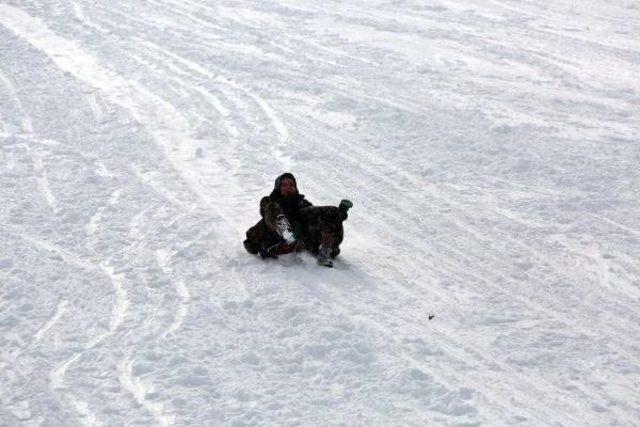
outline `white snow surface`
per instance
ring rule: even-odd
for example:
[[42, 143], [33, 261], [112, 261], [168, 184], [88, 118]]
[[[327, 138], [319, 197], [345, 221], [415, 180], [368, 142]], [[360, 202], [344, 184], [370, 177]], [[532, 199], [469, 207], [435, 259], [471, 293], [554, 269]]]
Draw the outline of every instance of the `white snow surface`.
[[[414, 425], [637, 426], [640, 418], [640, 6], [637, 1], [453, 0], [145, 0], [0, 0], [0, 425]], [[244, 231], [259, 219], [258, 202], [284, 170], [296, 174], [300, 190], [316, 205], [336, 205], [342, 197], [353, 200], [341, 253], [333, 269], [318, 267], [310, 254], [288, 255], [265, 262], [243, 250]]]

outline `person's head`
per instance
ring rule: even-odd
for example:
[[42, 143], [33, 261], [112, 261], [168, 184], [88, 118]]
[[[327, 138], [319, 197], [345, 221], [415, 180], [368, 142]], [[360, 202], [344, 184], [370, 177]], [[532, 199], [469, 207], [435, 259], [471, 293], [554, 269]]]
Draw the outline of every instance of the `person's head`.
[[296, 184], [294, 180], [290, 178], [285, 178], [281, 180], [280, 187], [280, 191], [281, 195], [286, 196], [290, 196], [295, 195], [297, 191]]
[[287, 197], [292, 196], [298, 193], [296, 180], [292, 173], [284, 173], [277, 178], [275, 182], [275, 186], [274, 190], [278, 191], [280, 195]]

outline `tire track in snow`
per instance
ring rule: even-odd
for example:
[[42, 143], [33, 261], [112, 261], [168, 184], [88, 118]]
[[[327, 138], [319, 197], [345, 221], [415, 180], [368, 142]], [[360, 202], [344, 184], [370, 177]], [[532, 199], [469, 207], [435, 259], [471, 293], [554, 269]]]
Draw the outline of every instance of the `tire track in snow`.
[[55, 214], [58, 210], [57, 205], [57, 200], [50, 188], [49, 181], [47, 177], [44, 160], [40, 155], [36, 154], [32, 154], [34, 169], [37, 175], [37, 181], [39, 190], [43, 196], [46, 202], [49, 207]]
[[165, 200], [176, 207], [187, 212], [192, 212], [196, 210], [198, 206], [190, 202], [181, 200], [169, 190], [163, 184], [159, 178], [157, 171], [143, 171], [140, 167], [135, 167], [134, 171], [136, 176], [140, 180], [142, 184], [149, 187], [152, 191]]
[[[68, 72], [89, 85], [102, 91], [107, 99], [129, 111], [132, 116], [144, 127], [163, 152], [165, 157], [181, 177], [189, 189], [199, 200], [201, 206], [220, 217], [223, 222], [225, 217], [218, 207], [218, 194], [210, 186], [208, 180], [201, 176], [200, 171], [194, 170], [191, 160], [198, 147], [198, 142], [194, 140], [188, 120], [168, 102], [144, 87], [123, 78], [99, 64], [97, 60], [75, 42], [62, 38], [54, 33], [39, 19], [31, 16], [20, 9], [7, 5], [0, 5], [0, 23], [44, 53], [61, 69]], [[232, 230], [238, 226], [234, 222], [228, 222], [228, 226], [217, 228], [220, 234], [233, 239]]]
[[[44, 157], [41, 153], [36, 151], [32, 145], [25, 142], [24, 146], [31, 158], [35, 175], [36, 185], [42, 197], [51, 211], [55, 214], [59, 211], [57, 199], [51, 189], [50, 182], [47, 176]], [[50, 140], [40, 140], [32, 136], [29, 133], [27, 134], [12, 135], [10, 136], [22, 138], [29, 142], [37, 142], [46, 147], [48, 146], [59, 145], [57, 142]]]
[[[49, 207], [54, 213], [57, 212], [57, 201], [50, 188], [49, 181], [46, 172], [43, 158], [39, 155], [33, 153], [32, 147], [27, 145], [27, 150], [31, 153], [34, 169], [37, 175], [36, 179], [38, 188], [44, 199]], [[1, 70], [0, 72], [0, 79], [6, 87], [13, 103], [15, 104], [16, 110], [20, 112], [21, 118], [21, 123], [23, 130], [23, 135], [32, 135], [34, 131], [31, 119], [26, 113], [12, 83]]]
[[[182, 10], [184, 2], [172, 3], [165, 3], [152, 0], [148, 0], [150, 4], [158, 7], [158, 9], [163, 9], [169, 11], [174, 16], [181, 16], [189, 20], [195, 24], [201, 25], [206, 31], [201, 32], [202, 37], [211, 37], [208, 33], [212, 30], [217, 30], [221, 32], [225, 32], [229, 29], [214, 24], [210, 21], [203, 19]], [[176, 28], [184, 29], [184, 26], [178, 26], [178, 22], [173, 16], [170, 21]], [[188, 28], [192, 28], [190, 25]]]
[[[114, 273], [114, 269], [103, 262], [98, 268], [110, 279], [116, 295], [116, 303], [112, 313], [108, 331], [97, 335], [85, 345], [83, 349], [75, 353], [75, 354], [52, 370], [50, 374], [50, 379], [54, 389], [66, 390], [65, 378], [66, 373], [70, 366], [74, 363], [88, 351], [94, 348], [107, 338], [114, 334], [123, 321], [124, 315], [129, 305], [127, 293], [123, 285], [122, 275]], [[65, 395], [76, 409], [78, 413], [87, 419], [87, 425], [103, 424], [96, 420], [95, 415], [92, 414], [87, 403], [77, 398], [72, 393], [68, 392]]]
[[[50, 317], [36, 332], [32, 337], [31, 341], [22, 347], [19, 351], [15, 352], [9, 363], [3, 362], [0, 365], [0, 375], [9, 366], [13, 365], [28, 348], [33, 344], [41, 341], [43, 336], [60, 320], [66, 311], [66, 308], [69, 302], [66, 300], [62, 299], [57, 302], [55, 311]], [[0, 306], [0, 312], [6, 307], [4, 305]]]
[[119, 380], [123, 387], [133, 395], [136, 401], [150, 413], [159, 425], [164, 426], [170, 426], [175, 424], [175, 415], [168, 413], [160, 402], [151, 402], [146, 396], [154, 392], [154, 388], [150, 386], [145, 385], [143, 381], [133, 376], [133, 361], [129, 354], [118, 364]]
[[[66, 390], [65, 379], [66, 372], [70, 366], [74, 363], [83, 355], [86, 350], [90, 349], [90, 346], [85, 346], [85, 350], [77, 352], [70, 358], [65, 361], [52, 370], [49, 375], [53, 390], [61, 390], [64, 396], [71, 404], [71, 405], [80, 416], [84, 425], [103, 425], [89, 409], [88, 403], [79, 399], [75, 395], [70, 392], [63, 392]], [[102, 333], [99, 337], [103, 337]]]
[[87, 84], [102, 91], [109, 100], [127, 110], [147, 131], [162, 151], [165, 157], [183, 179], [185, 183], [198, 198], [203, 206], [212, 211], [216, 211], [217, 198], [197, 171], [193, 170], [189, 161], [198, 146], [192, 135], [189, 122], [175, 107], [159, 96], [133, 81], [126, 80], [117, 73], [104, 67], [77, 43], [61, 37], [54, 33], [39, 19], [31, 16], [20, 9], [7, 5], [0, 5], [0, 23], [49, 57], [60, 69], [68, 72]]
[[[183, 65], [188, 69], [211, 81], [221, 84], [242, 93], [253, 100], [254, 102], [268, 119], [276, 134], [280, 145], [275, 153], [279, 161], [285, 169], [290, 169], [292, 162], [291, 157], [283, 153], [287, 152], [286, 144], [290, 139], [289, 130], [282, 120], [280, 116], [270, 104], [255, 91], [250, 89], [239, 83], [235, 80], [221, 74], [212, 72], [203, 66], [194, 61], [185, 58], [175, 53], [165, 49], [156, 44], [143, 40], [138, 43], [159, 52]], [[239, 135], [237, 128], [226, 119], [229, 115], [229, 110], [221, 104], [217, 98], [200, 85], [192, 85], [172, 75], [170, 78], [188, 89], [194, 90], [204, 96], [224, 118], [224, 124], [228, 131], [236, 139]], [[179, 74], [184, 74], [184, 70], [179, 68], [175, 65], [171, 65], [170, 69], [177, 70]], [[165, 66], [169, 66], [165, 59], [156, 57], [157, 59], [161, 59]]]
[[99, 208], [96, 213], [92, 216], [84, 227], [85, 233], [89, 236], [95, 235], [100, 226], [102, 219], [103, 214], [107, 206], [114, 206], [118, 201], [122, 192], [122, 189], [117, 189], [112, 192], [108, 201], [107, 205]]
[[16, 108], [21, 114], [21, 125], [25, 134], [33, 134], [33, 125], [30, 117], [26, 114], [24, 109], [22, 103], [16, 93], [14, 86], [4, 73], [0, 69], [0, 79], [3, 83], [7, 89], [9, 96], [10, 94], [11, 101], [15, 104]]
[[592, 214], [593, 217], [598, 219], [608, 224], [609, 224], [626, 231], [630, 233], [640, 237], [640, 230], [629, 227], [611, 219], [600, 215]]
[[[223, 117], [225, 127], [230, 136], [230, 143], [216, 145], [214, 163], [221, 167], [214, 169], [209, 166], [211, 162], [207, 162], [201, 170], [202, 178], [209, 182], [225, 183], [217, 190], [226, 193], [241, 194], [242, 190], [235, 180], [231, 180], [242, 166], [240, 161], [233, 162], [239, 158], [240, 131], [236, 125], [230, 118], [233, 113], [202, 85], [202, 78], [215, 83], [221, 83], [216, 88], [236, 107], [236, 111], [241, 113], [250, 107], [237, 94], [250, 98], [266, 116], [270, 108], [269, 104], [257, 95], [242, 85], [219, 74], [209, 71], [205, 67], [146, 40], [138, 38], [138, 43], [145, 49], [137, 48], [141, 54], [149, 57], [152, 62], [137, 56], [133, 58], [145, 66], [152, 72], [158, 74], [158, 70], [164, 66], [174, 73], [164, 72], [161, 77], [163, 81], [170, 80], [176, 82], [184, 92], [202, 95]], [[274, 127], [280, 129], [280, 137], [282, 144], [289, 137], [287, 128], [281, 122]], [[225, 218], [230, 218], [234, 216], [234, 210], [218, 206], [216, 210]], [[196, 82], [192, 84], [181, 77], [175, 77], [176, 72], [181, 76], [197, 78]], [[240, 198], [234, 198], [230, 205], [245, 204]], [[237, 223], [226, 221], [231, 228], [237, 228]], [[280, 164], [285, 164], [289, 161], [280, 157]], [[271, 110], [276, 122], [279, 120], [275, 112]], [[245, 120], [248, 126], [252, 124], [251, 120]], [[237, 229], [240, 234], [244, 230]], [[158, 52], [153, 55], [150, 51]]]
[[[253, 91], [247, 88], [235, 80], [218, 73], [213, 73], [200, 64], [182, 57], [172, 52], [155, 45], [156, 49], [179, 62], [191, 70], [215, 82], [225, 85], [245, 94], [255, 102], [269, 119], [281, 142], [286, 142], [289, 138], [289, 132], [279, 116], [266, 100]], [[221, 106], [218, 100], [212, 100], [212, 103], [223, 116], [229, 116], [229, 110]], [[197, 86], [193, 88], [202, 93], [202, 86]], [[205, 96], [210, 97], [210, 95], [207, 91]], [[150, 45], [147, 41], [146, 45]]]
[[[144, 49], [138, 49], [143, 53], [150, 56], [155, 60], [179, 74], [184, 76], [188, 76], [192, 75], [187, 70], [194, 72], [203, 77], [207, 77], [207, 81], [214, 79], [214, 75], [206, 69], [198, 64], [161, 47], [161, 46], [144, 39], [137, 38], [139, 45]], [[223, 124], [229, 135], [233, 138], [238, 138], [240, 134], [236, 125], [230, 120], [231, 116], [231, 111], [222, 103], [218, 97], [213, 94], [201, 84], [190, 84], [183, 79], [167, 73], [166, 78], [174, 81], [182, 87], [199, 93], [206, 101], [210, 103], [223, 119]], [[167, 57], [186, 67], [184, 69], [167, 61]], [[150, 51], [155, 51], [160, 54], [151, 55]], [[149, 67], [150, 64], [145, 64]]]
[[244, 93], [252, 99], [260, 108], [265, 116], [269, 119], [270, 123], [277, 133], [279, 143], [275, 150], [272, 151], [284, 170], [290, 170], [293, 164], [293, 161], [290, 155], [285, 153], [289, 152], [286, 144], [290, 139], [289, 130], [280, 117], [267, 101], [254, 90], [248, 89], [234, 80], [218, 74], [215, 81], [233, 88]]
[[66, 262], [91, 272], [99, 273], [108, 277], [115, 291], [116, 301], [112, 313], [108, 331], [98, 334], [69, 358], [51, 370], [49, 377], [54, 390], [62, 390], [64, 395], [76, 410], [90, 426], [101, 424], [90, 410], [87, 403], [79, 399], [71, 392], [64, 392], [67, 388], [65, 382], [66, 373], [70, 366], [74, 363], [88, 351], [94, 348], [107, 338], [114, 334], [122, 322], [130, 302], [123, 284], [122, 275], [115, 273], [113, 268], [106, 263], [97, 265], [74, 254], [63, 248], [39, 239], [22, 232], [14, 232], [17, 236], [35, 246], [57, 254]]
[[[71, 7], [71, 11], [75, 19], [85, 27], [89, 28], [94, 31], [98, 33], [109, 34], [113, 34], [113, 31], [110, 31], [92, 19], [88, 17], [86, 11], [85, 4], [81, 5], [82, 1], [79, 2], [75, 0], [72, 0]], [[96, 7], [100, 7], [100, 5], [96, 3], [91, 3], [90, 6]]]
[[199, 86], [194, 89], [212, 104], [214, 107], [224, 119], [223, 123], [229, 134], [234, 138], [238, 138], [240, 134], [237, 128], [229, 119], [231, 113], [220, 101], [217, 97], [212, 94], [203, 87]]
[[112, 312], [112, 315], [109, 327], [111, 333], [115, 332], [123, 322], [124, 316], [130, 303], [123, 280], [124, 274], [120, 273], [116, 273], [114, 267], [110, 266], [108, 262], [104, 262], [100, 264], [101, 271], [110, 279], [115, 291], [116, 297], [116, 304]]
[[[165, 338], [170, 334], [176, 332], [181, 326], [188, 312], [189, 303], [191, 298], [189, 290], [181, 276], [177, 276], [174, 280], [174, 286], [180, 301], [173, 322], [162, 336]], [[171, 259], [177, 253], [162, 249], [156, 251], [156, 255], [157, 263], [164, 273], [170, 276], [174, 276], [176, 275], [170, 265]]]
[[48, 321], [36, 332], [35, 337], [35, 342], [40, 341], [45, 334], [57, 323], [64, 314], [66, 312], [66, 308], [68, 304], [67, 300], [62, 299], [57, 303], [56, 309], [54, 313]]
[[[245, 87], [234, 81], [210, 71], [205, 67], [195, 62], [174, 53], [154, 43], [136, 36], [134, 40], [143, 48], [135, 48], [140, 54], [153, 58], [155, 62], [150, 62], [139, 55], [128, 54], [130, 58], [148, 68], [152, 73], [157, 74], [164, 67], [168, 68], [172, 73], [162, 73], [162, 81], [174, 81], [181, 87], [201, 95], [223, 116], [223, 123], [234, 144], [223, 144], [224, 151], [231, 154], [235, 158], [239, 157], [236, 150], [239, 139], [239, 133], [237, 125], [228, 119], [230, 112], [226, 106], [222, 105], [218, 98], [203, 86], [204, 82], [222, 82], [216, 89], [223, 93], [229, 100], [239, 107], [240, 112], [249, 108], [238, 96], [232, 95], [230, 89], [235, 92], [239, 92], [248, 97], [256, 104], [269, 119], [276, 132], [281, 143], [280, 148], [274, 153], [280, 164], [290, 165], [290, 157], [283, 154], [286, 150], [282, 144], [288, 137], [288, 130], [271, 106], [263, 99]], [[193, 84], [188, 83], [182, 78], [175, 76], [193, 76], [193, 73], [206, 79], [205, 81], [200, 80]], [[140, 24], [149, 24], [124, 13], [115, 12], [124, 19], [132, 20]], [[253, 125], [253, 120], [245, 120], [248, 127]], [[154, 51], [164, 56], [150, 53]], [[253, 115], [244, 115], [252, 119]], [[180, 68], [178, 64], [182, 65], [186, 68]], [[226, 167], [226, 163], [221, 166]], [[189, 157], [185, 154], [184, 158]]]
[[104, 112], [103, 108], [99, 104], [98, 95], [94, 93], [85, 95], [85, 97], [93, 115], [96, 123], [102, 123], [104, 120]]

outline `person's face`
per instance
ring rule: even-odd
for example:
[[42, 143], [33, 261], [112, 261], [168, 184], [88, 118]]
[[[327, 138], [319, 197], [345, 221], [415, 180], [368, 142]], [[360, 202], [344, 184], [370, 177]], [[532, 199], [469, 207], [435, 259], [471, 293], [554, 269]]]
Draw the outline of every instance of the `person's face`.
[[281, 181], [280, 186], [280, 190], [282, 195], [285, 196], [290, 196], [295, 195], [296, 191], [297, 191], [296, 186], [293, 180], [289, 178], [285, 178]]

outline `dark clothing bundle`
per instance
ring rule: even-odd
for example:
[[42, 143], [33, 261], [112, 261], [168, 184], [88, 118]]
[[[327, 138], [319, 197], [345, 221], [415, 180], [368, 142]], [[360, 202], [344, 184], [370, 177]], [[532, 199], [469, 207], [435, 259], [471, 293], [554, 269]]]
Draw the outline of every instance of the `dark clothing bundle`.
[[[270, 195], [262, 198], [260, 202], [260, 214], [262, 219], [246, 232], [247, 239], [243, 243], [248, 253], [274, 256], [295, 251], [305, 250], [317, 254], [322, 243], [331, 245], [331, 256], [336, 257], [340, 251], [339, 246], [343, 239], [343, 228], [342, 223], [347, 217], [346, 211], [334, 206], [314, 206], [300, 193], [286, 197], [280, 193], [280, 184], [282, 179], [289, 178], [296, 181], [292, 174], [286, 173], [276, 179], [274, 189]], [[297, 240], [295, 245], [287, 245], [275, 231], [275, 221], [279, 214], [284, 214], [290, 223]]]

